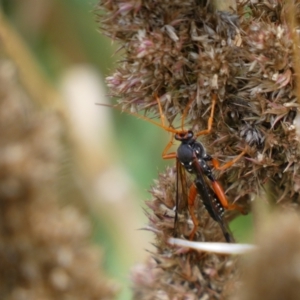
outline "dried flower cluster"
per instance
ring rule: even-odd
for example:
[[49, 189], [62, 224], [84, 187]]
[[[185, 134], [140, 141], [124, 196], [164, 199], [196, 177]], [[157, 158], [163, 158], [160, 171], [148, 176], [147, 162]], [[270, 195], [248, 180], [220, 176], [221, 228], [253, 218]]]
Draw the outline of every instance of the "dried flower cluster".
[[206, 128], [211, 104], [211, 96], [213, 92], [219, 96], [212, 131], [204, 140], [210, 154], [222, 160], [238, 155], [243, 149], [248, 148], [245, 157], [220, 178], [226, 188], [230, 199], [246, 203], [252, 196], [257, 195], [262, 186], [267, 182], [272, 182], [277, 201], [299, 201], [299, 180], [298, 161], [300, 157], [298, 142], [293, 123], [298, 105], [293, 89], [292, 45], [291, 30], [287, 25], [286, 7], [282, 1], [264, 1], [251, 5], [251, 2], [237, 3], [237, 12], [213, 12], [204, 1], [189, 0], [181, 1], [133, 1], [101, 1], [99, 6], [103, 12], [100, 25], [104, 33], [120, 42], [125, 56], [115, 73], [107, 79], [111, 94], [120, 98], [123, 106], [138, 111], [144, 109], [157, 112], [157, 105], [153, 93], [159, 95], [163, 110], [169, 121], [182, 113], [189, 100], [194, 100], [188, 112], [186, 125], [202, 129]]
[[[132, 275], [134, 299], [218, 299], [226, 296], [232, 292], [234, 279], [237, 274], [235, 260], [227, 256], [207, 253], [200, 253], [196, 251], [173, 247], [168, 244], [166, 239], [174, 234], [174, 221], [175, 213], [173, 209], [175, 205], [176, 193], [176, 184], [174, 170], [173, 168], [168, 168], [165, 173], [160, 175], [159, 179], [152, 188], [151, 193], [154, 199], [146, 203], [150, 209], [148, 214], [150, 222], [146, 229], [152, 231], [156, 236], [155, 246], [157, 249], [157, 253], [151, 253], [152, 257], [146, 265], [139, 265], [134, 268]], [[224, 241], [223, 234], [217, 223], [211, 219], [202, 204], [198, 203], [198, 215], [200, 223], [196, 236], [203, 241]], [[181, 202], [176, 230], [176, 236], [181, 237], [188, 236], [193, 226], [186, 206]]]
[[58, 202], [58, 172], [62, 157], [62, 151], [59, 139], [62, 133], [62, 124], [54, 113], [37, 112], [30, 104], [29, 100], [19, 85], [13, 63], [1, 57], [0, 66], [0, 126], [1, 130], [0, 141], [0, 201], [1, 205], [0, 216], [0, 298], [10, 300], [55, 299], [113, 299], [115, 292], [115, 288], [99, 270], [100, 266], [99, 249], [89, 244], [90, 228], [89, 221], [81, 215], [75, 207], [69, 206], [60, 209]]
[[[228, 170], [217, 174], [218, 178], [226, 190], [227, 197], [233, 202], [238, 200], [240, 205], [248, 206], [251, 199], [268, 183], [271, 195], [277, 203], [298, 206], [300, 187], [299, 164], [300, 156], [299, 141], [294, 124], [299, 106], [294, 88], [293, 47], [292, 33], [295, 29], [288, 26], [288, 10], [293, 9], [299, 21], [299, 1], [295, 1], [294, 8], [280, 0], [257, 1], [253, 5], [251, 1], [237, 2], [236, 11], [214, 11], [209, 5], [209, 1], [191, 0], [175, 1], [101, 0], [99, 5], [101, 27], [104, 33], [120, 42], [124, 52], [124, 58], [113, 75], [106, 79], [113, 95], [120, 98], [120, 106], [131, 111], [144, 111], [160, 115], [155, 95], [159, 96], [163, 112], [170, 124], [175, 125], [174, 118], [181, 119], [185, 111], [185, 129], [204, 130], [207, 126], [212, 104], [212, 94], [216, 94], [218, 99], [213, 119], [212, 131], [202, 139], [208, 153], [221, 161], [227, 162], [246, 149], [246, 154]], [[178, 299], [220, 298], [226, 283], [233, 275], [233, 270], [218, 274], [226, 264], [224, 257], [209, 255], [200, 256], [194, 252], [178, 253], [166, 244], [166, 238], [173, 234], [174, 208], [174, 175], [170, 170], [162, 176], [152, 192], [154, 198], [148, 205], [154, 213], [149, 212], [150, 228], [157, 235], [157, 253], [153, 254], [154, 260], [133, 275], [134, 288], [136, 299], [172, 299], [178, 294]], [[200, 205], [199, 210], [200, 222], [196, 239], [214, 241], [221, 239], [219, 227], [206, 217]], [[179, 236], [187, 236], [192, 223], [185, 207], [179, 226]], [[207, 275], [206, 270], [213, 271]]]

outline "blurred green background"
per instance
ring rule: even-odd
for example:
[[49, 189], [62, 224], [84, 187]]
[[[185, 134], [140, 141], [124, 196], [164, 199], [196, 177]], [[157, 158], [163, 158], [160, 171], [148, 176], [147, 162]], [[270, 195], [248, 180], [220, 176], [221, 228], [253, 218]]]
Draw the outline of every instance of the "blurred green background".
[[[74, 66], [88, 64], [98, 71], [103, 81], [98, 83], [105, 86], [104, 78], [112, 73], [119, 57], [116, 53], [118, 45], [99, 33], [96, 12], [97, 0], [65, 0], [61, 1], [49, 0], [1, 0], [2, 8], [14, 27], [22, 37], [46, 75], [53, 84], [59, 86], [62, 74]], [[98, 106], [94, 102], [96, 111], [102, 110], [113, 117], [114, 125], [113, 133], [118, 145], [119, 158], [131, 171], [137, 180], [137, 184], [145, 195], [151, 181], [162, 168], [161, 152], [169, 136], [152, 125], [124, 114], [119, 111]], [[88, 99], [82, 99], [83, 103]], [[106, 90], [105, 95], [110, 91]]]
[[[147, 232], [138, 230], [146, 225], [147, 221], [143, 213], [144, 201], [149, 198], [147, 191], [159, 172], [163, 170], [163, 162], [161, 158], [161, 153], [168, 138], [160, 129], [118, 111], [95, 105], [107, 101], [104, 97], [88, 99], [88, 95], [82, 97], [82, 105], [92, 105], [95, 114], [91, 116], [85, 112], [84, 118], [89, 119], [98, 114], [100, 118], [109, 118], [104, 124], [100, 122], [95, 125], [104, 127], [99, 130], [99, 136], [95, 138], [101, 153], [98, 158], [94, 156], [95, 164], [99, 166], [97, 171], [93, 170], [93, 176], [87, 177], [95, 181], [95, 173], [108, 174], [105, 178], [104, 183], [109, 180], [114, 189], [123, 188], [130, 196], [126, 195], [125, 204], [116, 202], [120, 200], [105, 199], [107, 193], [96, 193], [97, 201], [101, 202], [95, 211], [90, 214], [94, 229], [94, 240], [104, 249], [104, 267], [110, 277], [118, 281], [121, 285], [120, 299], [130, 299], [130, 268], [137, 263], [142, 263], [147, 255], [146, 249], [150, 249], [151, 234]], [[90, 73], [92, 80], [99, 80], [99, 86], [104, 87], [103, 97], [109, 92], [105, 89], [104, 78], [113, 72], [118, 56], [116, 52], [118, 45], [99, 33], [96, 12], [97, 0], [2, 0], [0, 2], [4, 13], [10, 23], [21, 37], [39, 66], [46, 79], [58, 90], [63, 89], [65, 74], [76, 67], [85, 68], [85, 72]], [[110, 137], [101, 139], [102, 131], [107, 131]], [[134, 237], [137, 233], [146, 237], [144, 241], [138, 237]], [[128, 188], [120, 187], [123, 183], [119, 181], [124, 181]], [[83, 145], [87, 148], [95, 146], [95, 141], [93, 145]], [[118, 205], [123, 207], [118, 210]]]
[[[81, 106], [90, 105], [92, 111], [91, 116], [82, 109], [82, 119], [89, 120], [98, 115], [100, 119], [109, 119], [103, 123], [94, 120], [99, 128], [99, 136], [95, 135], [93, 144], [84, 143], [86, 154], [92, 148], [99, 152], [99, 157], [88, 154], [96, 166], [86, 177], [99, 184], [92, 184], [95, 189], [110, 185], [112, 190], [125, 189], [126, 198], [123, 203], [119, 201], [122, 196], [116, 196], [117, 200], [110, 199], [109, 193], [103, 192], [95, 193], [97, 200], [101, 203], [97, 206], [96, 213], [90, 213], [94, 228], [94, 240], [104, 248], [104, 266], [108, 274], [123, 284], [119, 299], [130, 299], [129, 280], [131, 267], [136, 263], [143, 262], [148, 253], [144, 250], [151, 248], [150, 242], [152, 235], [144, 231], [138, 231], [148, 222], [143, 214], [144, 201], [150, 197], [147, 191], [159, 172], [164, 170], [166, 163], [161, 159], [161, 154], [169, 138], [168, 134], [151, 124], [111, 109], [95, 105], [106, 101], [105, 96], [108, 92], [105, 88], [104, 78], [112, 73], [119, 55], [115, 54], [118, 45], [99, 33], [99, 25], [96, 21], [96, 11], [97, 0], [1, 0], [2, 9], [12, 25], [23, 39], [32, 54], [49, 82], [59, 90], [63, 90], [66, 74], [75, 68], [82, 67], [104, 90], [103, 95], [95, 100], [88, 94], [81, 97]], [[231, 227], [241, 241], [248, 241], [243, 228], [251, 226], [251, 217], [237, 219]], [[72, 98], [68, 105], [72, 119]], [[145, 240], [135, 237], [137, 232], [141, 236], [145, 236]], [[75, 126], [74, 131], [75, 137], [77, 133]], [[88, 127], [83, 128], [89, 132]]]

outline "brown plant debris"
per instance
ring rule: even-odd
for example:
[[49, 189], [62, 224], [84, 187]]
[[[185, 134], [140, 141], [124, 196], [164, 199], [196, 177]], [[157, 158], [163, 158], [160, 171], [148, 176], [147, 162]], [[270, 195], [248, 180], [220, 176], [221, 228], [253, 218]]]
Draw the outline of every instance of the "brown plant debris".
[[58, 171], [62, 162], [62, 153], [61, 140], [63, 129], [58, 117], [52, 112], [38, 112], [34, 109], [19, 83], [13, 63], [1, 56], [0, 63], [0, 167], [0, 282], [0, 298], [8, 300], [59, 299], [65, 300], [78, 299], [113, 299], [116, 291], [114, 286], [99, 269], [101, 261], [98, 248], [89, 244], [91, 230], [89, 221], [74, 207], [70, 205], [60, 208], [58, 204], [58, 184], [59, 180]]

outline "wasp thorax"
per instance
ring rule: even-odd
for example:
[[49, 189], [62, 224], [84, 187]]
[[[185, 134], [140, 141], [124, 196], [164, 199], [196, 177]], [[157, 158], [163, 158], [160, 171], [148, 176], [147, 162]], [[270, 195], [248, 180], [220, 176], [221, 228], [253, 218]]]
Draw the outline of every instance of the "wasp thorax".
[[177, 152], [177, 157], [181, 163], [181, 164], [185, 166], [186, 169], [189, 169], [194, 157], [194, 152], [192, 148], [189, 144], [183, 143], [178, 147]]

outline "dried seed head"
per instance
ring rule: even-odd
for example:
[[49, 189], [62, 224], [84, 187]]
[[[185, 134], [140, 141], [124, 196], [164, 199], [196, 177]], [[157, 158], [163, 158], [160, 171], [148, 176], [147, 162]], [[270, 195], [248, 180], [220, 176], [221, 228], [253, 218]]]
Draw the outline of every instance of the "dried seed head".
[[[151, 189], [151, 193], [154, 198], [147, 203], [150, 210], [148, 213], [149, 220], [149, 224], [146, 229], [152, 231], [156, 237], [155, 245], [156, 251], [151, 253], [152, 259], [149, 260], [147, 264], [135, 267], [132, 273], [132, 279], [134, 295], [134, 299], [165, 299], [171, 299], [176, 296], [179, 299], [198, 299], [204, 297], [211, 299], [220, 297], [232, 291], [236, 277], [235, 261], [231, 258], [227, 256], [214, 254], [204, 253], [171, 246], [167, 242], [168, 238], [174, 235], [174, 220], [175, 214], [174, 210], [176, 198], [176, 175], [173, 168], [168, 168], [165, 173], [160, 175], [159, 179]], [[199, 198], [196, 202], [197, 206], [199, 225], [196, 235], [196, 240], [201, 241], [224, 241], [223, 234], [217, 223], [210, 218]], [[179, 195], [179, 212], [178, 223], [176, 229], [176, 235], [183, 238], [188, 236], [193, 228], [193, 224], [188, 212], [187, 203], [182, 203], [182, 195]]]
[[[121, 106], [133, 108], [137, 111], [144, 109], [158, 112], [157, 104], [153, 96], [154, 92], [160, 96], [163, 111], [169, 121], [181, 114], [189, 101], [194, 99], [186, 115], [186, 125], [190, 127], [197, 126], [200, 130], [207, 127], [212, 93], [217, 93], [218, 99], [212, 131], [204, 140], [208, 153], [222, 160], [226, 161], [237, 155], [247, 146], [247, 155], [219, 177], [231, 200], [247, 203], [253, 194], [257, 194], [266, 182], [272, 182], [277, 202], [299, 201], [298, 179], [300, 154], [298, 138], [294, 129], [293, 122], [298, 108], [297, 97], [294, 92], [293, 71], [293, 41], [290, 34], [295, 29], [288, 27], [286, 12], [289, 4], [284, 4], [280, 1], [271, 1], [253, 5], [247, 1], [238, 3], [236, 12], [215, 12], [201, 2], [190, 0], [169, 2], [165, 0], [155, 3], [151, 1], [130, 1], [124, 8], [119, 1], [101, 1], [98, 7], [102, 9], [101, 26], [104, 32], [121, 43], [124, 51], [124, 58], [116, 71], [108, 80], [112, 95], [121, 98]], [[299, 20], [299, 4], [295, 9], [296, 19]]]

